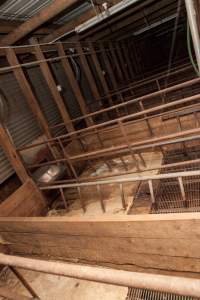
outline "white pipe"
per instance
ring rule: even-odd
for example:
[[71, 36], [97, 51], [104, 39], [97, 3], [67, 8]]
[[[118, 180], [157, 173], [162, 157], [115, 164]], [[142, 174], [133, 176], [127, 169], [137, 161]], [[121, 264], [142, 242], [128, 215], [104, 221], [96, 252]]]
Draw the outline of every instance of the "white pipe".
[[65, 263], [66, 262], [57, 262], [42, 260], [21, 257], [8, 255], [4, 254], [0, 254], [0, 263], [4, 265], [20, 267], [25, 269], [37, 271], [45, 273], [59, 275], [63, 276], [108, 284], [111, 284], [120, 286], [131, 287], [154, 290], [157, 291], [173, 293], [180, 295], [196, 297], [200, 297], [200, 280], [198, 279], [180, 277], [134, 272], [104, 268], [99, 267]]
[[80, 25], [76, 27], [75, 28], [75, 32], [80, 33], [96, 25], [102, 21], [113, 15], [130, 6], [142, 0], [123, 0], [109, 8], [105, 11], [92, 18]]
[[192, 37], [194, 49], [198, 66], [199, 72], [200, 70], [200, 41], [198, 28], [197, 24], [196, 13], [193, 0], [185, 0], [185, 3], [187, 12], [188, 20]]

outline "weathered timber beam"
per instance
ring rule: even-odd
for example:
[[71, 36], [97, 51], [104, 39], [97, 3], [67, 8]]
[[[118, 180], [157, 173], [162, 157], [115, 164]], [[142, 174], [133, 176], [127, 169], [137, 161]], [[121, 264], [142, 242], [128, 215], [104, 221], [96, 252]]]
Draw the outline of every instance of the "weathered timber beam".
[[[11, 32], [17, 27], [23, 24], [21, 23], [23, 22], [15, 21], [7, 21], [1, 20], [0, 23], [0, 33], [3, 34], [7, 34]], [[37, 29], [34, 33], [34, 34], [43, 35], [47, 35], [51, 33], [52, 31], [57, 29], [57, 26], [53, 26], [44, 27]]]
[[16, 266], [30, 270], [38, 271], [50, 274], [60, 275], [75, 278], [91, 281], [117, 285], [120, 286], [142, 288], [149, 289], [157, 291], [163, 291], [180, 295], [196, 297], [200, 297], [200, 280], [196, 279], [180, 277], [149, 274], [145, 273], [122, 271], [124, 270], [117, 270], [105, 268], [101, 268], [92, 266], [86, 266], [74, 264], [70, 264], [61, 262], [46, 261], [8, 255], [0, 254], [0, 263], [12, 266]]
[[48, 6], [43, 9], [38, 13], [18, 27], [6, 36], [4, 37], [0, 40], [0, 45], [3, 46], [11, 45], [15, 43], [28, 34], [33, 31], [46, 22], [60, 13], [67, 8], [76, 3], [78, 3], [78, 0], [55, 0]]

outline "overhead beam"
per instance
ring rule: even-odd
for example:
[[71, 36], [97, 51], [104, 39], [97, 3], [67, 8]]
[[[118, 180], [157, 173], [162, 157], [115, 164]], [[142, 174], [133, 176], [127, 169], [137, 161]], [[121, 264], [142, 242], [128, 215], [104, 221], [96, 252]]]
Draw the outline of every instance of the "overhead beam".
[[[7, 21], [1, 20], [0, 23], [0, 33], [3, 34], [7, 34], [11, 32], [17, 27], [23, 24], [21, 23], [23, 22], [15, 21]], [[53, 29], [54, 31], [59, 26], [50, 25], [52, 26], [44, 27], [40, 28], [34, 32], [34, 34], [41, 35], [47, 35], [51, 33]]]
[[75, 29], [75, 27], [86, 21], [91, 18], [95, 16], [95, 12], [94, 8], [92, 8], [88, 10], [83, 14], [69, 22], [68, 22], [52, 32], [42, 39], [41, 40], [42, 43], [50, 43], [60, 39], [60, 38], [64, 37], [64, 35], [71, 31]]
[[43, 9], [38, 13], [28, 20], [23, 23], [23, 24], [19, 26], [9, 34], [1, 39], [0, 41], [0, 45], [2, 46], [6, 46], [11, 45], [15, 43], [24, 37], [28, 34], [33, 31], [46, 22], [60, 13], [67, 8], [78, 2], [78, 0], [55, 0], [48, 6]]

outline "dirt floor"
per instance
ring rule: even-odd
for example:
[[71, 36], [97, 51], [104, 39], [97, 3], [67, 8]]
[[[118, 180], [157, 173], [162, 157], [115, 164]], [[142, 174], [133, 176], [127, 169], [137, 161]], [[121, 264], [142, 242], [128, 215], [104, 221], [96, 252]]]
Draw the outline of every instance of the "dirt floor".
[[[121, 300], [125, 300], [127, 295], [128, 289], [126, 288], [79, 280], [39, 273], [24, 270], [20, 270], [22, 274], [39, 296], [41, 300]], [[151, 205], [151, 202], [144, 202], [140, 201], [134, 202], [134, 195], [138, 187], [138, 183], [129, 183], [124, 185], [124, 190], [126, 206], [126, 209], [123, 209], [119, 186], [115, 185], [104, 186], [102, 190], [102, 196], [106, 211], [105, 214], [127, 214], [127, 207], [133, 204], [131, 214], [148, 213]], [[94, 187], [92, 188], [86, 188], [81, 191], [83, 195], [86, 207], [86, 211], [84, 214], [81, 208], [79, 199], [71, 204], [68, 212], [64, 209], [60, 210], [49, 210], [48, 217], [57, 215], [76, 216], [94, 216], [103, 214], [101, 208], [98, 194]], [[108, 174], [111, 175], [123, 170], [120, 160], [111, 161], [112, 165], [112, 172], [108, 170], [107, 164], [96, 165], [94, 170], [89, 169], [84, 172], [82, 176], [92, 176]], [[25, 295], [29, 295], [19, 281], [11, 271], [7, 270], [3, 275], [0, 284], [9, 286], [12, 290]], [[151, 152], [143, 155], [148, 168], [155, 168], [161, 165], [162, 157], [161, 152]], [[126, 157], [127, 164], [129, 161], [129, 171], [135, 172], [135, 167], [130, 157]], [[156, 174], [157, 170], [142, 173], [145, 175], [150, 174]], [[133, 175], [138, 175], [138, 173], [134, 173]], [[131, 176], [131, 175], [126, 175], [126, 177]]]

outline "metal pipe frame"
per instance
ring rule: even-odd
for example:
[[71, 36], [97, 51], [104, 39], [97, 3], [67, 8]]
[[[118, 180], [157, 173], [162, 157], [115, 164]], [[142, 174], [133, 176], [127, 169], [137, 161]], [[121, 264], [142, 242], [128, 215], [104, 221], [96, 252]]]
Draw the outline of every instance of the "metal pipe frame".
[[132, 287], [172, 293], [179, 295], [189, 296], [196, 297], [200, 297], [200, 280], [198, 279], [162, 275], [133, 272], [105, 268], [99, 267], [65, 263], [63, 262], [57, 262], [14, 256], [4, 254], [0, 254], [0, 263], [4, 265], [15, 266], [17, 267], [35, 271], [50, 274], [65, 276], [78, 279], [110, 284], [127, 287]]
[[[149, 77], [151, 78], [148, 78], [131, 83], [127, 84], [129, 85], [118, 89], [119, 90], [110, 91], [109, 94], [110, 96], [114, 96], [120, 94], [126, 93], [130, 91], [134, 91], [135, 88], [148, 84], [152, 83], [156, 83], [157, 79], [159, 81], [167, 76], [166, 72], [164, 72], [159, 75], [159, 74], [152, 76]], [[176, 67], [174, 71], [171, 71], [169, 77], [192, 69], [192, 67], [190, 64], [186, 64], [186, 66], [177, 68]], [[101, 97], [93, 102], [93, 101], [88, 103], [89, 108], [92, 105], [102, 101], [102, 100], [106, 99], [107, 95]]]
[[[95, 134], [93, 132], [94, 129], [100, 129], [104, 127], [116, 124], [120, 121], [123, 122], [127, 122], [128, 120], [144, 116], [150, 113], [162, 111], [167, 108], [171, 108], [177, 106], [175, 105], [180, 105], [192, 102], [193, 101], [198, 101], [200, 97], [200, 95], [198, 94], [193, 96], [178, 100], [165, 104], [160, 105], [149, 109], [142, 110], [142, 111], [118, 118], [111, 120], [98, 124], [90, 126], [86, 128], [81, 129], [74, 132], [71, 132], [67, 134], [59, 136], [59, 139], [67, 141], [70, 141], [70, 138], [79, 134], [81, 135], [80, 138], [85, 136], [81, 134], [87, 132], [91, 131], [90, 135], [91, 134]], [[157, 96], [161, 94], [163, 90], [137, 98], [130, 101], [129, 100], [129, 104], [134, 104], [147, 99], [151, 98], [151, 97], [156, 95]], [[55, 138], [46, 140], [46, 141], [39, 143], [32, 144], [31, 146], [23, 147], [18, 148], [18, 151], [20, 151], [39, 146], [46, 143], [55, 141], [57, 140], [56, 136]], [[183, 87], [198, 83], [200, 81], [200, 77], [199, 78], [191, 80], [191, 81], [180, 84], [179, 86]], [[120, 105], [115, 105], [115, 109], [117, 107], [123, 107], [123, 104], [118, 104]], [[150, 118], [158, 116], [158, 115], [154, 114], [156, 115], [146, 117], [146, 118]], [[170, 91], [172, 91], [176, 88], [172, 87], [171, 86]], [[109, 108], [107, 109], [102, 110], [106, 112]], [[88, 116], [92, 116], [92, 114], [88, 114]], [[137, 121], [143, 121], [139, 119], [138, 119]], [[167, 113], [170, 114], [169, 110]], [[169, 87], [168, 90], [169, 92]], [[166, 88], [165, 91], [166, 93]]]
[[[170, 92], [187, 87], [197, 83], [200, 81], [200, 78], [196, 78], [191, 80], [166, 88], [161, 90], [161, 89], [155, 92], [141, 96], [131, 100], [114, 105], [110, 107], [99, 110], [82, 116], [71, 120], [71, 122], [75, 122], [83, 120], [87, 120], [87, 118], [98, 116], [98, 115], [114, 111], [115, 112], [116, 111], [117, 113], [117, 109], [121, 108], [125, 108], [130, 105], [137, 103], [141, 101], [142, 102], [150, 98], [165, 95]], [[50, 127], [53, 128], [55, 128], [66, 125], [65, 123], [61, 123]]]

